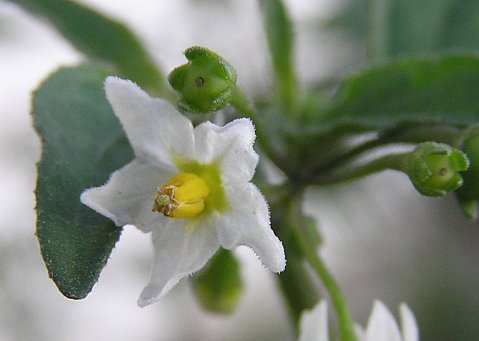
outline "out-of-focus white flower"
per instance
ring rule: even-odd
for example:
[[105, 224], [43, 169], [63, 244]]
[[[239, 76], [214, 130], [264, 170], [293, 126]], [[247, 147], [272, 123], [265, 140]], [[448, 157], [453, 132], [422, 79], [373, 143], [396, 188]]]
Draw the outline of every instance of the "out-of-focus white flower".
[[220, 246], [231, 249], [242, 244], [252, 248], [266, 267], [275, 272], [281, 272], [285, 267], [284, 247], [271, 229], [268, 205], [259, 190], [251, 182], [259, 158], [253, 149], [255, 137], [254, 127], [249, 119], [238, 119], [222, 127], [207, 122], [195, 127], [167, 101], [150, 97], [132, 82], [109, 76], [104, 83], [107, 97], [122, 125], [134, 151], [135, 160], [113, 173], [105, 185], [84, 191], [81, 196], [81, 202], [112, 220], [118, 226], [133, 225], [145, 232], [152, 232], [155, 255], [150, 280], [138, 299], [138, 305], [143, 306], [151, 304], [164, 295], [184, 277], [197, 271], [204, 266]]
[[300, 332], [299, 341], [329, 341], [328, 332], [327, 304], [325, 300], [323, 300], [315, 306], [312, 310], [303, 312], [300, 322]]
[[[356, 333], [358, 341], [419, 341], [419, 332], [415, 318], [409, 307], [403, 303], [400, 304], [399, 309], [401, 325], [401, 330], [393, 316], [386, 306], [381, 302], [377, 300], [374, 303], [372, 312], [370, 316], [366, 330], [356, 324]], [[313, 310], [303, 313], [300, 323], [300, 334], [299, 341], [329, 341], [328, 332], [327, 303], [323, 299]]]

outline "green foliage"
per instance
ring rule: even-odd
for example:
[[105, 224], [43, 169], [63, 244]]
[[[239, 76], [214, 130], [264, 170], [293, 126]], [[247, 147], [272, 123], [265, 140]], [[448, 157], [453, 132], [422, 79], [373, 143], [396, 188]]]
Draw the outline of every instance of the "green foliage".
[[343, 89], [339, 94], [335, 102], [319, 120], [326, 124], [330, 121], [339, 122], [355, 123], [377, 129], [392, 127], [404, 122], [428, 123], [435, 122], [464, 125], [477, 122], [479, 115], [479, 97], [476, 90], [479, 86], [479, 58], [472, 56], [449, 56], [437, 59], [409, 59], [384, 66], [370, 69], [350, 78], [344, 82]]
[[212, 312], [224, 314], [228, 314], [233, 312], [237, 305], [241, 296], [243, 289], [239, 264], [231, 252], [223, 249], [220, 249], [209, 262], [206, 267], [197, 274], [193, 276], [192, 281], [193, 288], [197, 298], [203, 307]]
[[290, 21], [283, 3], [281, 0], [262, 0], [260, 2], [268, 44], [272, 60], [273, 67], [275, 75], [276, 86], [280, 100], [286, 107], [290, 107], [294, 100], [296, 83], [294, 70], [293, 55], [294, 40]]
[[163, 92], [165, 86], [163, 77], [155, 64], [135, 35], [123, 24], [98, 13], [84, 6], [68, 0], [61, 1], [55, 0], [8, 0], [21, 6], [32, 13], [46, 18], [67, 39], [81, 52], [91, 58], [106, 62], [116, 67], [117, 71], [127, 78], [136, 82], [141, 86], [157, 93]]
[[43, 83], [36, 92], [33, 103], [33, 113], [34, 125], [42, 140], [42, 156], [38, 166], [38, 177], [36, 190], [37, 212], [37, 235], [43, 257], [51, 277], [62, 293], [69, 298], [78, 299], [84, 298], [91, 290], [121, 233], [121, 229], [114, 226], [111, 221], [81, 204], [80, 193], [87, 188], [103, 184], [112, 172], [132, 159], [132, 152], [119, 123], [113, 113], [103, 91], [103, 82], [108, 72], [93, 66], [82, 67], [60, 70]]
[[322, 28], [342, 32], [368, 46], [368, 57], [372, 63], [388, 63], [397, 58], [435, 56], [443, 55], [448, 53], [469, 52], [477, 52], [479, 48], [479, 20], [479, 2], [472, 0], [457, 1], [453, 0], [427, 0], [415, 1], [393, 0], [351, 0], [344, 3], [340, 11]]
[[393, 0], [368, 0], [370, 12], [368, 20], [372, 59], [381, 62], [388, 62], [395, 58], [402, 57], [433, 55], [456, 52], [473, 52], [479, 50], [479, 20], [479, 2], [475, 0], [458, 1], [454, 0], [427, 0], [415, 1]]
[[[415, 143], [429, 141], [453, 143], [462, 129], [479, 121], [479, 98], [475, 92], [479, 87], [479, 58], [472, 56], [450, 56], [437, 59], [411, 59], [369, 69], [345, 80], [341, 89], [324, 109], [318, 108], [314, 111], [309, 110], [299, 121], [282, 116], [280, 111], [270, 106], [261, 108], [256, 122], [259, 134], [266, 131], [272, 148], [269, 157], [291, 178], [307, 184], [319, 174], [328, 172], [370, 149], [393, 143]], [[357, 138], [367, 133], [374, 133], [366, 139]]]
[[[353, 330], [339, 289], [316, 256], [321, 239], [315, 222], [301, 212], [302, 195], [306, 186], [327, 184], [362, 176], [386, 169], [398, 169], [406, 172], [420, 193], [432, 196], [442, 196], [464, 184], [457, 192], [461, 206], [469, 217], [476, 218], [478, 209], [479, 140], [476, 135], [462, 141], [464, 130], [479, 121], [479, 58], [473, 54], [445, 55], [445, 52], [477, 52], [479, 45], [479, 1], [429, 0], [420, 1], [382, 0], [356, 1], [357, 10], [350, 10], [336, 24], [347, 24], [370, 44], [371, 60], [380, 64], [346, 79], [334, 97], [322, 92], [299, 93], [293, 62], [293, 29], [282, 0], [261, 0], [260, 4], [274, 72], [275, 92], [274, 103], [261, 102], [257, 111], [236, 85], [236, 73], [233, 67], [219, 55], [201, 47], [188, 48], [185, 52], [188, 63], [171, 71], [168, 80], [181, 96], [178, 106], [183, 111], [204, 113], [219, 110], [230, 104], [255, 121], [260, 148], [287, 177], [284, 186], [265, 189], [271, 205], [272, 225], [284, 244], [289, 265], [278, 279], [295, 321], [318, 300], [317, 288], [304, 264], [306, 259], [315, 268], [332, 299], [340, 321], [340, 334]], [[38, 166], [37, 203], [37, 233], [43, 257], [51, 277], [64, 295], [76, 299], [85, 297], [91, 290], [121, 233], [108, 219], [81, 205], [79, 198], [84, 189], [103, 184], [111, 173], [128, 162], [133, 156], [127, 141], [106, 100], [101, 86], [107, 72], [93, 66], [61, 70], [44, 83], [35, 95], [33, 113], [35, 126], [43, 141], [42, 158]], [[123, 25], [74, 2], [49, 0], [8, 0], [48, 19], [74, 46], [90, 58], [106, 62], [124, 76], [157, 93], [164, 93], [164, 81], [156, 66], [135, 36]], [[193, 277], [193, 289], [203, 307], [217, 313], [232, 313], [240, 298], [242, 290], [239, 265], [229, 251], [221, 250], [202, 271]], [[359, 167], [357, 159], [375, 149], [393, 143], [420, 143], [413, 153], [390, 154]], [[464, 153], [448, 145], [436, 142], [445, 142], [464, 149]], [[330, 83], [320, 89], [332, 88]]]

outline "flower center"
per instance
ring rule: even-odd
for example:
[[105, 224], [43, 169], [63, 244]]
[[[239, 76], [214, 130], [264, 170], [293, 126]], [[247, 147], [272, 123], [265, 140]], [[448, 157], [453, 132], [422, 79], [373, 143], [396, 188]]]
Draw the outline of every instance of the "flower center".
[[210, 193], [210, 189], [204, 179], [193, 173], [182, 172], [174, 176], [167, 182], [157, 188], [157, 192], [155, 196], [152, 210], [163, 214], [168, 217], [175, 218], [191, 218], [195, 217], [205, 209], [205, 200]]

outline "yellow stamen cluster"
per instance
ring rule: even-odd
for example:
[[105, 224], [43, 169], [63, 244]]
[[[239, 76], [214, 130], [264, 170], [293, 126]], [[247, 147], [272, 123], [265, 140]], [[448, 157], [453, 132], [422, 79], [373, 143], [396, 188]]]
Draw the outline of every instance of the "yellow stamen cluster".
[[155, 196], [152, 210], [163, 214], [168, 217], [175, 218], [191, 218], [195, 217], [205, 209], [205, 200], [210, 192], [208, 185], [201, 177], [193, 173], [187, 173], [183, 172], [176, 175], [163, 185], [157, 188], [157, 192]]

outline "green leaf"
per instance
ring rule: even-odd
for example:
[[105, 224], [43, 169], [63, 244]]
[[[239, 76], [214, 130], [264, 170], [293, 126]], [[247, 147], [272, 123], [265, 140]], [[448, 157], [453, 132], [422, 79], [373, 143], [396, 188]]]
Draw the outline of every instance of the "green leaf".
[[393, 0], [369, 0], [369, 23], [370, 29], [369, 40], [373, 59], [380, 62], [386, 62], [398, 57], [413, 56], [438, 55], [444, 53], [463, 51], [477, 52], [479, 48], [479, 2], [475, 0], [427, 0], [415, 1]]
[[338, 33], [344, 33], [347, 37], [351, 37], [357, 41], [366, 42], [369, 29], [368, 25], [369, 9], [368, 0], [346, 0], [340, 4], [338, 10], [332, 17], [323, 19], [320, 23], [320, 28], [324, 30], [329, 30]]
[[80, 195], [84, 189], [105, 183], [111, 173], [125, 164], [133, 158], [132, 151], [119, 123], [106, 99], [103, 88], [103, 81], [108, 73], [101, 69], [91, 66], [60, 70], [43, 83], [35, 94], [33, 102], [33, 113], [34, 125], [42, 140], [42, 155], [38, 167], [38, 177], [36, 190], [37, 212], [37, 228], [36, 232], [41, 248], [41, 252], [51, 278], [66, 297], [77, 299], [83, 298], [90, 292], [122, 231], [108, 219], [81, 204]]
[[220, 249], [210, 261], [207, 266], [192, 278], [193, 288], [197, 298], [204, 308], [212, 312], [224, 314], [232, 313], [236, 307], [241, 296], [243, 287], [240, 272], [240, 268], [237, 261], [229, 250]]
[[347, 0], [333, 17], [327, 20], [323, 28], [344, 33], [348, 38], [352, 38], [369, 47], [368, 56], [374, 62], [385, 63], [397, 58], [411, 57], [438, 56], [445, 53], [458, 52], [477, 52], [479, 48], [479, 20], [479, 2], [475, 0], [425, 0], [415, 1], [393, 0]]
[[165, 89], [165, 82], [156, 65], [135, 35], [124, 25], [82, 5], [69, 1], [47, 0], [8, 0], [21, 6], [34, 14], [45, 17], [67, 39], [81, 52], [91, 58], [103, 61], [114, 65], [123, 76], [136, 82], [143, 87], [160, 94]]
[[278, 94], [284, 105], [290, 106], [294, 99], [296, 84], [293, 61], [293, 37], [291, 25], [284, 5], [281, 0], [261, 0], [260, 3], [263, 16], [264, 24], [277, 84]]
[[449, 56], [441, 59], [415, 59], [398, 62], [366, 71], [346, 81], [342, 90], [337, 97], [337, 101], [319, 120], [323, 122], [344, 122], [353, 123], [376, 129], [382, 129], [392, 127], [404, 122], [427, 123], [437, 122], [442, 123], [464, 125], [477, 122], [479, 118], [479, 97], [476, 92], [479, 87], [479, 58], [472, 56]]

